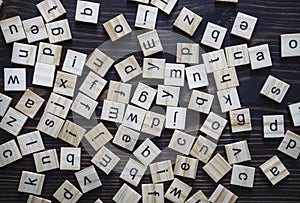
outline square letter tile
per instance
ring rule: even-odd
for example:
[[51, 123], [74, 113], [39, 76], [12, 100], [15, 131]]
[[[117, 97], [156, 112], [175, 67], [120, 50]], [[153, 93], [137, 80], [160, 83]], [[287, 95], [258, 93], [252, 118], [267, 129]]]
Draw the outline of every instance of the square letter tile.
[[254, 70], [263, 68], [272, 66], [272, 60], [271, 55], [268, 44], [262, 44], [264, 45], [260, 45], [248, 48], [250, 60], [251, 62], [251, 69]]
[[175, 26], [184, 32], [185, 32], [191, 36], [193, 36], [196, 30], [200, 24], [203, 18], [185, 7], [183, 7], [179, 14], [174, 23], [174, 27]]
[[132, 31], [125, 18], [123, 14], [121, 14], [104, 23], [103, 25], [106, 31], [110, 37], [113, 42], [124, 36], [128, 34]]
[[55, 75], [55, 69], [56, 69], [55, 65], [51, 65], [38, 62], [37, 62], [34, 69], [34, 73], [32, 83], [33, 85], [37, 85], [47, 87], [53, 87], [53, 83]]
[[57, 18], [65, 14], [66, 12], [62, 4], [59, 0], [45, 0], [36, 5], [39, 11], [42, 15], [46, 22], [49, 22], [56, 19]]
[[281, 161], [277, 156], [274, 156], [261, 165], [259, 167], [273, 185], [275, 185], [279, 182], [291, 174], [289, 172], [286, 168]]
[[4, 91], [25, 91], [26, 89], [26, 69], [24, 68], [4, 68]]
[[41, 195], [45, 177], [45, 175], [41, 174], [34, 173], [26, 171], [22, 171], [22, 173], [19, 184], [18, 191], [19, 192], [29, 193], [39, 195]]
[[232, 34], [239, 37], [243, 38], [247, 40], [250, 40], [256, 24], [257, 20], [257, 18], [240, 12], [238, 12], [235, 20], [234, 23], [231, 33]]
[[156, 21], [158, 13], [158, 8], [150, 6], [139, 4], [138, 6], [135, 23], [135, 27], [137, 27], [147, 29], [154, 29], [156, 24]]
[[227, 28], [222, 27], [218, 25], [208, 22], [207, 26], [203, 35], [203, 37], [201, 41], [201, 44], [208, 46], [215, 49], [220, 49], [223, 43], [225, 36], [226, 36]]
[[93, 165], [76, 172], [75, 175], [77, 180], [83, 193], [86, 193], [97, 188], [101, 186], [102, 184], [98, 175], [96, 171], [94, 166]]
[[83, 22], [88, 23], [96, 24], [98, 23], [98, 19], [100, 7], [100, 3], [95, 3], [87, 1], [78, 1], [77, 4], [76, 8], [75, 21]]
[[261, 94], [269, 98], [278, 103], [281, 103], [288, 90], [290, 86], [290, 85], [285, 82], [278, 79], [270, 75], [269, 75], [265, 83], [260, 92], [260, 94]]

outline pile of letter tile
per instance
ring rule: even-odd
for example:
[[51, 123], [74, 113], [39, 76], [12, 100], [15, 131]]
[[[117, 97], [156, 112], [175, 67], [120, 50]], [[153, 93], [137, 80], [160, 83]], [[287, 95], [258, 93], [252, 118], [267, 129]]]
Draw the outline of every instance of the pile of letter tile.
[[[235, 67], [250, 64], [252, 70], [273, 66], [268, 44], [263, 44], [248, 48], [247, 43], [220, 49], [228, 29], [210, 22], [207, 25], [200, 43], [216, 50], [202, 55], [203, 64], [199, 64], [199, 43], [185, 43], [177, 42], [176, 62], [171, 63], [162, 58], [148, 58], [154, 54], [164, 50], [155, 26], [159, 9], [169, 15], [178, 0], [133, 0], [139, 3], [136, 15], [135, 27], [149, 30], [137, 36], [144, 57], [142, 67], [133, 54], [124, 60], [117, 63], [109, 56], [97, 48], [90, 56], [68, 48], [61, 70], [55, 70], [60, 64], [63, 46], [54, 44], [72, 39], [68, 19], [54, 21], [67, 12], [59, 0], [44, 0], [35, 6], [42, 15], [22, 21], [20, 16], [11, 17], [0, 21], [0, 25], [6, 43], [13, 43], [11, 63], [34, 67], [32, 85], [53, 88], [50, 96], [46, 101], [36, 93], [26, 87], [26, 68], [4, 68], [4, 91], [24, 91], [23, 95], [14, 107], [9, 106], [13, 99], [0, 92], [0, 104], [1, 128], [17, 138], [0, 144], [0, 166], [3, 167], [28, 155], [33, 155], [36, 172], [23, 171], [19, 183], [18, 192], [29, 193], [28, 202], [52, 202], [41, 197], [43, 185], [46, 176], [43, 172], [56, 169], [77, 171], [75, 175], [81, 189], [76, 188], [70, 181], [64, 180], [52, 196], [60, 202], [77, 202], [83, 194], [102, 186], [96, 167], [108, 175], [121, 159], [105, 145], [109, 142], [132, 153], [136, 159], [130, 158], [119, 176], [125, 182], [112, 199], [116, 202], [145, 202], [164, 202], [164, 198], [174, 202], [235, 202], [238, 197], [220, 183], [209, 198], [200, 190], [194, 194], [190, 194], [192, 187], [180, 180], [180, 177], [195, 179], [197, 173], [199, 160], [205, 164], [202, 169], [216, 183], [226, 174], [232, 171], [230, 184], [245, 187], [253, 188], [254, 184], [255, 168], [239, 164], [251, 160], [249, 148], [246, 140], [224, 145], [227, 159], [218, 154], [212, 156], [225, 127], [230, 122], [232, 133], [243, 132], [252, 130], [250, 109], [241, 107], [238, 91], [239, 82]], [[284, 115], [264, 115], [263, 120], [263, 138], [283, 138], [277, 150], [297, 160], [300, 150], [300, 136], [288, 130], [284, 132]], [[119, 127], [115, 135], [111, 134], [102, 121], [89, 131], [67, 118], [70, 110], [89, 120], [98, 106], [98, 98], [108, 84], [107, 96], [103, 103], [100, 120], [117, 123]], [[290, 86], [285, 82], [269, 74], [259, 94], [281, 103]], [[238, 12], [230, 33], [245, 40], [250, 40], [258, 19], [250, 15]], [[288, 176], [289, 172], [276, 155], [263, 162], [259, 167], [273, 185]], [[192, 37], [195, 33], [203, 18], [184, 6], [173, 25]], [[161, 151], [150, 137], [161, 137], [164, 128], [175, 130], [167, 147], [179, 153], [173, 168], [171, 160], [155, 161]], [[102, 25], [113, 43], [133, 31], [121, 13]], [[84, 1], [77, 1], [75, 20], [84, 23], [98, 24], [100, 4]], [[289, 57], [300, 56], [300, 34], [281, 34], [281, 57]], [[195, 111], [208, 116], [199, 129], [202, 134], [196, 137], [184, 132], [188, 120], [187, 111]], [[81, 169], [81, 149], [79, 145], [84, 137], [97, 153], [91, 160], [91, 166]], [[55, 149], [45, 149], [41, 134], [62, 140], [70, 144], [70, 147], [60, 147], [60, 161]], [[33, 119], [42, 107], [43, 114], [35, 130], [26, 134], [18, 135], [28, 119]], [[187, 108], [178, 106], [180, 92], [186, 79], [191, 92]], [[300, 102], [288, 105], [294, 126], [300, 126]], [[134, 90], [130, 81], [140, 75], [146, 79], [160, 80], [162, 84], [152, 87], [140, 81]], [[133, 188], [138, 186], [149, 166], [152, 183], [141, 185], [142, 194], [138, 194]], [[216, 97], [200, 89], [209, 86], [208, 73], [213, 76], [216, 87]], [[228, 120], [210, 110], [214, 99], [218, 100], [222, 113], [228, 113]], [[121, 81], [108, 81], [104, 78], [113, 65]], [[74, 95], [77, 79], [82, 76], [84, 67], [88, 67], [90, 71], [80, 85], [78, 94]], [[166, 107], [165, 115], [150, 110], [153, 104]], [[135, 146], [142, 132], [149, 135], [139, 146]], [[165, 181], [172, 181], [169, 188], [163, 189]], [[237, 4], [237, 0], [215, 0]], [[28, 44], [16, 42], [27, 38]], [[40, 42], [48, 39], [50, 43]]]

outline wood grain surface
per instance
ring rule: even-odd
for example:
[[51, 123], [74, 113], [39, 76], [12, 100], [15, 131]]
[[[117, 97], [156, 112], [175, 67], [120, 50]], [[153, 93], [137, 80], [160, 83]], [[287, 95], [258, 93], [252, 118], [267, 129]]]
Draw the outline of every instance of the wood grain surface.
[[[251, 132], [231, 134], [228, 124], [221, 138], [215, 153], [219, 153], [225, 157], [224, 145], [230, 143], [247, 139], [252, 157], [251, 161], [245, 163], [245, 165], [256, 167], [254, 189], [249, 189], [230, 185], [230, 172], [219, 182], [240, 197], [237, 202], [300, 202], [300, 168], [299, 160], [295, 160], [277, 151], [281, 139], [263, 139], [262, 120], [262, 115], [283, 114], [285, 119], [285, 128], [300, 134], [300, 128], [292, 127], [291, 118], [286, 105], [300, 101], [300, 57], [281, 59], [280, 54], [280, 33], [300, 33], [300, 0], [240, 0], [239, 4], [217, 3], [212, 0], [179, 0], [170, 16], [159, 12], [156, 26], [158, 30], [168, 30], [189, 37], [178, 29], [172, 26], [181, 9], [185, 6], [205, 18], [196, 33], [191, 39], [196, 42], [200, 42], [207, 22], [212, 22], [231, 29], [237, 12], [240, 11], [258, 17], [258, 22], [252, 38], [249, 42], [227, 34], [223, 47], [237, 44], [248, 43], [248, 47], [268, 43], [272, 54], [273, 64], [272, 68], [265, 68], [260, 70], [252, 71], [249, 65], [236, 68], [241, 85], [238, 89], [242, 106], [251, 108], [253, 129]], [[123, 12], [133, 30], [136, 13], [137, 3], [124, 0], [93, 0], [101, 3], [100, 18], [98, 25], [93, 25], [75, 22], [75, 16], [76, 0], [61, 0], [68, 14], [64, 17], [69, 19], [73, 37], [72, 41], [60, 43], [64, 46], [62, 60], [63, 61], [68, 48], [88, 54], [109, 38], [101, 24]], [[17, 191], [20, 175], [23, 170], [35, 172], [32, 154], [16, 162], [0, 169], [0, 202], [25, 202], [30, 194], [18, 193]], [[110, 175], [106, 175], [101, 171], [96, 169], [104, 186], [83, 195], [79, 202], [85, 203], [92, 202], [99, 198], [105, 202], [112, 202], [112, 198], [124, 182], [119, 178], [120, 171], [114, 170]], [[6, 0], [0, 12], [0, 20], [18, 15], [24, 20], [40, 15], [35, 6], [40, 0]], [[291, 86], [283, 102], [278, 104], [260, 95], [259, 92], [269, 73], [274, 76], [292, 85]], [[278, 155], [291, 174], [290, 176], [275, 186], [272, 186], [263, 173], [257, 167], [274, 155]], [[59, 186], [67, 179], [78, 188], [80, 188], [72, 171], [64, 171], [55, 170], [46, 172], [45, 184], [41, 196], [51, 200], [57, 202], [52, 196]], [[22, 67], [22, 66], [10, 63], [12, 44], [6, 44], [1, 32], [0, 37], [0, 91], [14, 98], [11, 106], [16, 105], [23, 92], [3, 92], [3, 67]], [[217, 185], [202, 170], [202, 162], [199, 166], [196, 180], [179, 178], [193, 187], [192, 194], [201, 189], [209, 197]], [[27, 67], [27, 86], [47, 100], [52, 89], [35, 86], [31, 84], [33, 71], [33, 67]], [[42, 134], [46, 149], [65, 147], [70, 145], [60, 140]], [[92, 147], [87, 144], [82, 144], [82, 159], [81, 168], [91, 165], [91, 154], [94, 154]], [[34, 131], [42, 113], [41, 109], [36, 117], [28, 120], [20, 134]], [[151, 139], [162, 149], [167, 147], [172, 131], [164, 130], [161, 138]], [[0, 144], [15, 138], [15, 137], [0, 129]], [[68, 119], [82, 120], [88, 130], [94, 125], [83, 120], [80, 116], [69, 113]], [[128, 154], [125, 152], [120, 155], [121, 161], [119, 169], [128, 161]], [[113, 67], [105, 79], [119, 79], [115, 72]], [[116, 133], [116, 125], [105, 122], [112, 134]], [[143, 177], [141, 183], [150, 183], [152, 178], [148, 174]], [[141, 53], [135, 53], [141, 66]], [[171, 62], [175, 60], [174, 56], [164, 56]], [[101, 106], [105, 94], [98, 99]], [[98, 116], [102, 110], [99, 106], [96, 111]], [[169, 182], [165, 184], [165, 192], [170, 184]], [[136, 189], [141, 195], [140, 184]], [[213, 51], [206, 47], [201, 47], [206, 51]], [[61, 65], [56, 69], [61, 70]]]

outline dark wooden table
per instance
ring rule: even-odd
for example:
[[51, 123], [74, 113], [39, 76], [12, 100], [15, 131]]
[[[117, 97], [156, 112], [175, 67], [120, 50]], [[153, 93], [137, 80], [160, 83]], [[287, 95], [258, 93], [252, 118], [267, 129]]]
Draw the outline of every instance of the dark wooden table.
[[[173, 23], [178, 15], [182, 7], [186, 6], [203, 17], [204, 19], [196, 33], [191, 39], [198, 43], [201, 39], [207, 22], [212, 22], [231, 29], [237, 10], [258, 17], [258, 23], [252, 38], [248, 43], [248, 47], [265, 43], [269, 44], [272, 55], [273, 67], [252, 71], [250, 66], [238, 67], [237, 70], [240, 82], [239, 92], [242, 106], [251, 108], [253, 131], [243, 133], [231, 134], [229, 125], [225, 130], [215, 153], [221, 153], [225, 158], [224, 144], [247, 139], [253, 160], [244, 164], [256, 167], [255, 185], [253, 189], [248, 189], [230, 185], [230, 172], [219, 182], [239, 196], [238, 202], [300, 202], [300, 169], [299, 160], [295, 160], [277, 151], [281, 139], [263, 139], [262, 130], [262, 115], [283, 114], [285, 118], [285, 128], [300, 134], [300, 128], [293, 128], [287, 105], [300, 100], [299, 94], [300, 88], [300, 57], [280, 59], [280, 33], [300, 33], [300, 0], [271, 0], [267, 1], [253, 0], [241, 0], [237, 5], [233, 4], [216, 3], [212, 0], [179, 0], [173, 11], [169, 16], [159, 11], [156, 29], [172, 31], [187, 36], [178, 29], [173, 27]], [[75, 15], [76, 1], [61, 0], [66, 9], [74, 40], [62, 43], [64, 47], [62, 61], [68, 48], [89, 54], [98, 46], [109, 39], [101, 24], [121, 13], [125, 15], [130, 25], [134, 30], [134, 25], [137, 3], [120, 0], [111, 1], [107, 0], [102, 0], [99, 25], [93, 25], [74, 22]], [[17, 190], [21, 171], [25, 170], [35, 172], [33, 157], [29, 155], [14, 163], [0, 169], [0, 202], [23, 202], [27, 200], [28, 194], [18, 193]], [[114, 171], [108, 176], [101, 171], [97, 169], [103, 185], [102, 187], [83, 195], [80, 201], [84, 203], [92, 202], [99, 198], [106, 202], [112, 202], [112, 198], [123, 183], [119, 176], [119, 171]], [[40, 0], [23, 1], [19, 0], [7, 0], [0, 12], [0, 20], [18, 15], [24, 20], [40, 15], [35, 6]], [[282, 103], [278, 104], [258, 94], [269, 73], [291, 84], [290, 89]], [[278, 155], [291, 174], [290, 176], [275, 186], [271, 185], [265, 176], [257, 167], [274, 155]], [[52, 195], [66, 178], [79, 188], [73, 172], [55, 170], [47, 172], [42, 196], [56, 202]], [[202, 162], [199, 166], [196, 180], [181, 179], [193, 187], [192, 194], [201, 189], [209, 197], [217, 185], [202, 170]], [[0, 89], [3, 93], [3, 67], [23, 67], [18, 65], [10, 63], [12, 44], [5, 44], [2, 32], [0, 38]], [[33, 67], [27, 67], [28, 87], [47, 100], [51, 88], [43, 88], [31, 85]], [[63, 146], [70, 146], [61, 140], [57, 140], [43, 134], [44, 145], [48, 149], [56, 148], [58, 150]], [[34, 130], [42, 113], [41, 110], [35, 119], [28, 119], [20, 135]], [[82, 168], [90, 165], [91, 155], [87, 152], [92, 151], [90, 146], [85, 144], [82, 148]], [[170, 139], [171, 131], [165, 131], [161, 138], [152, 140], [162, 149], [166, 147]], [[246, 42], [228, 33], [223, 46], [235, 45]], [[12, 107], [16, 104], [23, 92], [4, 92], [13, 98]], [[12, 135], [0, 130], [0, 144], [13, 139]], [[145, 175], [141, 183], [151, 183], [150, 175]], [[112, 68], [106, 79], [117, 78]], [[117, 127], [106, 122], [113, 134]], [[125, 155], [120, 163], [124, 165], [127, 159]], [[141, 65], [141, 53], [137, 53], [138, 58]], [[168, 187], [170, 183], [165, 183], [165, 192]], [[206, 47], [202, 47], [206, 51], [213, 51]], [[141, 193], [140, 185], [136, 190]], [[175, 60], [170, 55], [168, 60]], [[68, 119], [74, 118], [70, 113]], [[104, 96], [99, 99], [100, 105]], [[98, 107], [97, 114], [102, 110]], [[90, 128], [94, 126], [84, 126]]]

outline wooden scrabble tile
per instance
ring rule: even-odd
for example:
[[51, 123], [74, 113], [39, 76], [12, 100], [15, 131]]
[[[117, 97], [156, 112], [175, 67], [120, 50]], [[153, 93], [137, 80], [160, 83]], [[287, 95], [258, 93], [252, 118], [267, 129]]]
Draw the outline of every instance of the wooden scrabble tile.
[[158, 202], [164, 203], [164, 186], [161, 182], [161, 184], [142, 184], [142, 199], [143, 203], [147, 203]]
[[217, 183], [220, 179], [230, 171], [232, 167], [229, 164], [218, 152], [204, 167], [203, 165], [203, 170]]
[[288, 90], [290, 86], [289, 84], [274, 77], [270, 75], [269, 75], [265, 83], [260, 92], [260, 94], [261, 94], [269, 98], [278, 103], [281, 103]]
[[165, 72], [164, 77], [165, 75], [164, 81], [164, 85], [177, 86], [184, 86], [185, 66], [184, 64], [166, 63], [165, 68]]
[[65, 97], [59, 95], [52, 92], [48, 100], [47, 104], [45, 108], [45, 112], [48, 112], [52, 114], [65, 119], [67, 116], [67, 115], [72, 103], [72, 100], [68, 99]]
[[261, 165], [259, 167], [269, 180], [272, 184], [272, 185], [276, 185], [277, 183], [285, 178], [289, 175], [291, 174], [289, 172], [277, 156], [274, 156]]
[[219, 203], [233, 203], [237, 201], [238, 197], [233, 193], [222, 185], [220, 183], [217, 188], [216, 188], [212, 194], [209, 199], [210, 202]]
[[40, 42], [39, 45], [38, 53], [37, 58], [37, 62], [44, 63], [51, 65], [56, 65], [57, 67], [60, 63], [61, 56], [63, 47], [59, 45], [50, 44], [48, 43]]
[[55, 69], [56, 69], [55, 65], [51, 65], [43, 63], [37, 62], [35, 65], [33, 77], [32, 84], [46, 87], [53, 87], [53, 83], [55, 75]]
[[95, 49], [92, 53], [88, 58], [85, 65], [98, 74], [102, 77], [104, 77], [114, 62], [114, 60], [104, 53], [98, 49]]
[[0, 128], [1, 128], [6, 131], [15, 136], [17, 136], [20, 132], [28, 118], [28, 117], [11, 107], [10, 106], [6, 113], [2, 119], [0, 123]]
[[75, 17], [75, 21], [97, 24], [98, 22], [100, 6], [100, 3], [96, 3], [87, 1], [77, 1], [76, 12]]
[[77, 80], [77, 75], [70, 74], [62, 71], [57, 71], [55, 81], [54, 83], [53, 92], [63, 95], [73, 97], [74, 92]]
[[158, 79], [164, 79], [165, 67], [166, 59], [152, 58], [144, 58], [143, 61], [143, 78]]
[[264, 138], [279, 138], [284, 137], [284, 131], [285, 133], [284, 126], [284, 115], [270, 115], [266, 116], [263, 116], [263, 122]]
[[69, 147], [61, 147], [60, 150], [60, 170], [80, 170], [81, 158], [81, 148]]
[[24, 68], [4, 68], [4, 91], [25, 91], [26, 89], [26, 69]]
[[232, 88], [226, 89], [218, 91], [217, 90], [217, 94], [222, 113], [226, 112], [241, 108], [241, 106], [239, 97], [236, 86]]
[[175, 87], [162, 85], [158, 85], [157, 91], [156, 104], [159, 105], [168, 106], [172, 106], [177, 107], [178, 105], [180, 89], [180, 87]]
[[215, 49], [220, 49], [222, 45], [227, 32], [227, 28], [222, 27], [218, 25], [208, 22], [208, 24], [207, 25], [201, 41], [201, 44], [208, 46]]
[[146, 112], [147, 111], [138, 107], [136, 107], [132, 105], [127, 105], [127, 107], [124, 116], [122, 124], [123, 126], [128, 127], [135, 130], [140, 131], [145, 117]]
[[113, 42], [124, 36], [128, 34], [132, 31], [128, 23], [123, 14], [121, 14], [108, 21], [103, 24], [104, 28]]
[[61, 16], [65, 14], [66, 12], [63, 6], [59, 0], [45, 0], [36, 5], [36, 6], [46, 22], [49, 22], [56, 19]]
[[18, 160], [22, 158], [22, 156], [18, 147], [17, 144], [14, 139], [0, 145], [0, 167], [3, 167]]
[[136, 186], [138, 185], [144, 175], [145, 171], [146, 171], [147, 167], [142, 164], [141, 164], [133, 159], [129, 158], [129, 159], [122, 172], [120, 176], [120, 178], [133, 185]]
[[17, 16], [13, 17], [6, 19], [0, 21], [0, 26], [6, 43], [9, 43], [21, 40], [26, 38], [26, 36], [22, 24], [20, 16]]
[[47, 33], [43, 18], [40, 16], [32, 18], [22, 21], [22, 22], [24, 29], [25, 32], [27, 37], [28, 43], [33, 43], [39, 41], [44, 40], [48, 38], [48, 33]]
[[278, 150], [291, 157], [295, 159], [297, 159], [300, 153], [300, 147], [299, 145], [300, 141], [300, 137], [298, 134], [294, 133], [291, 131], [287, 130], [286, 134], [281, 143], [277, 149]]
[[103, 203], [99, 198], [93, 203]]
[[147, 32], [137, 36], [138, 41], [141, 48], [144, 56], [146, 57], [162, 51], [163, 51], [163, 48], [159, 38], [159, 36], [156, 30], [152, 30], [152, 31]]
[[118, 163], [120, 160], [120, 158], [104, 146], [100, 148], [100, 149], [92, 159], [91, 162], [94, 164], [106, 174], [108, 175], [114, 168]]
[[141, 74], [142, 74], [142, 70], [136, 59], [134, 55], [131, 55], [131, 56], [122, 61], [117, 64], [114, 65], [115, 68], [118, 74], [123, 82], [127, 82], [130, 80], [131, 80]]
[[185, 130], [186, 122], [186, 120], [187, 108], [181, 107], [171, 107], [167, 106], [166, 115], [166, 119], [165, 128], [172, 129], [174, 129]]
[[47, 171], [52, 170], [59, 168], [59, 163], [57, 155], [56, 149], [52, 149], [50, 150], [44, 151], [37, 153], [33, 154], [34, 161], [36, 169], [36, 170], [38, 173]]
[[128, 104], [131, 95], [131, 91], [132, 85], [130, 84], [119, 82], [111, 80], [110, 80], [107, 97], [107, 100], [121, 103]]
[[90, 119], [93, 114], [95, 115], [95, 110], [98, 104], [98, 102], [85, 95], [80, 92], [79, 92], [76, 97], [71, 107], [71, 110], [82, 116], [87, 119]]
[[169, 181], [174, 179], [174, 175], [172, 165], [171, 160], [167, 160], [165, 161], [157, 162], [149, 165], [151, 175], [153, 184], [154, 183], [157, 183]]
[[255, 169], [254, 167], [250, 167], [239, 165], [233, 165], [233, 167], [230, 184], [239, 186], [244, 187], [253, 188], [254, 183]]
[[39, 131], [35, 131], [28, 133], [17, 137], [18, 142], [22, 156], [23, 156], [37, 152], [45, 149], [42, 138]]
[[149, 110], [157, 92], [157, 90], [147, 85], [142, 83], [143, 82], [139, 82], [132, 97], [131, 102], [132, 103], [138, 106], [147, 110]]
[[177, 43], [177, 50], [176, 59], [176, 63], [194, 64], [198, 64], [199, 62], [199, 56], [200, 48], [199, 44], [195, 43]]
[[31, 90], [27, 89], [15, 107], [18, 110], [26, 115], [31, 118], [34, 118], [36, 114], [43, 104], [45, 100], [41, 97], [33, 92]]
[[59, 202], [64, 203], [75, 203], [79, 200], [82, 195], [82, 193], [73, 185], [67, 180], [65, 180], [63, 184], [59, 187], [53, 195]]
[[69, 73], [75, 74], [79, 76], [81, 76], [87, 56], [86, 54], [82, 53], [69, 49], [68, 48], [67, 52], [63, 65], [62, 70]]
[[164, 115], [149, 111], [147, 111], [145, 117], [142, 127], [141, 132], [149, 134], [155, 136], [160, 137], [161, 135], [161, 133], [164, 127], [165, 119], [166, 118], [165, 115]]
[[0, 106], [1, 104], [0, 112], [0, 116], [3, 117], [10, 105], [12, 100], [12, 98], [8, 96], [1, 93], [0, 94]]
[[220, 137], [227, 123], [227, 120], [218, 115], [213, 112], [210, 112], [204, 123], [200, 129], [200, 131], [204, 133], [210, 137], [217, 141]]
[[84, 136], [86, 139], [91, 145], [94, 149], [96, 151], [97, 151], [103, 146], [110, 141], [113, 137], [111, 133], [108, 130], [105, 125], [101, 122], [98, 124], [86, 133]]
[[113, 140], [113, 143], [121, 147], [130, 151], [134, 151], [133, 150], [139, 138], [140, 134], [140, 133], [130, 129], [122, 125], [120, 125], [117, 131]]
[[224, 69], [228, 67], [226, 60], [225, 53], [223, 49], [215, 51], [214, 51], [203, 54], [202, 53], [202, 57], [206, 70], [207, 73], [210, 73]]
[[134, 190], [125, 183], [124, 183], [120, 189], [118, 191], [113, 198], [113, 201], [117, 203], [129, 202], [132, 203], [138, 203], [141, 197], [141, 195]]
[[236, 18], [234, 22], [233, 29], [232, 27], [231, 34], [232, 34], [239, 37], [244, 38], [242, 39], [250, 40], [255, 27], [256, 23], [258, 19], [255, 17], [239, 12], [238, 11]]
[[227, 68], [217, 71], [213, 72], [215, 83], [217, 87], [217, 90], [221, 90], [228, 89], [230, 88], [239, 86], [239, 81], [237, 75], [236, 70], [233, 66], [232, 68]]
[[191, 158], [183, 156], [177, 155], [176, 162], [174, 170], [174, 174], [178, 176], [182, 176], [183, 177], [195, 179], [196, 177], [198, 166], [198, 160], [196, 159]]
[[248, 48], [249, 55], [251, 64], [251, 69], [254, 70], [272, 66], [272, 60], [268, 44], [262, 44], [264, 45], [260, 45]]
[[75, 147], [78, 147], [86, 131], [84, 128], [68, 120], [64, 123], [64, 124], [59, 134], [58, 133], [58, 138], [59, 138], [64, 141], [70, 144]]
[[296, 33], [294, 34], [282, 34], [281, 37], [281, 57], [291, 57], [300, 56], [300, 33]]
[[92, 165], [90, 166], [85, 168], [75, 173], [76, 178], [80, 186], [82, 192], [85, 193], [86, 193], [97, 188], [101, 186], [102, 184], [94, 166]]
[[165, 198], [173, 202], [183, 203], [185, 201], [192, 189], [193, 188], [180, 180], [176, 178], [175, 178], [171, 185], [170, 186], [165, 194]]
[[151, 0], [150, 4], [154, 5], [155, 6], [161, 10], [162, 11], [169, 15], [173, 9], [178, 0], [169, 0], [165, 1], [157, 0]]
[[122, 123], [126, 105], [122, 103], [105, 100], [104, 99], [101, 115], [101, 119], [104, 120], [118, 123]]
[[105, 86], [107, 82], [107, 81], [91, 71], [90, 71], [83, 82], [82, 83], [79, 89], [82, 92], [88, 96], [95, 100], [97, 100], [97, 99]]
[[13, 47], [11, 61], [11, 63], [19, 64], [23, 65], [34, 66], [35, 64], [36, 58], [37, 46], [14, 42]]
[[138, 7], [135, 22], [135, 27], [137, 27], [147, 29], [153, 29], [155, 28], [158, 12], [158, 8], [150, 6], [139, 4]]
[[66, 19], [62, 20], [49, 23], [46, 24], [46, 27], [49, 38], [49, 42], [52, 43], [57, 43], [69, 40], [73, 39], [72, 38], [72, 36], [68, 20]]
[[133, 153], [133, 154], [140, 162], [146, 166], [148, 166], [161, 152], [161, 151], [148, 137]]
[[238, 0], [215, 0], [216, 2], [220, 2], [233, 3], [238, 3]]
[[18, 192], [30, 193], [32, 194], [41, 195], [44, 182], [45, 176], [44, 174], [39, 174], [31, 172], [26, 171], [22, 171], [22, 173], [19, 184], [18, 188]]
[[58, 116], [62, 118], [66, 118], [67, 115], [72, 103], [72, 100], [66, 98], [57, 94], [53, 93], [52, 92], [49, 98], [46, 106], [45, 111]]
[[195, 111], [207, 114], [209, 114], [209, 113], [211, 109], [214, 97], [215, 96], [201, 91], [195, 90], [193, 90], [190, 99], [188, 106], [188, 109], [191, 109]]
[[41, 118], [37, 126], [37, 130], [46, 134], [54, 138], [58, 138], [57, 137], [64, 123], [64, 120], [58, 117], [53, 115], [50, 113], [44, 112], [44, 113]]
[[185, 69], [186, 73], [186, 75], [188, 83], [189, 89], [193, 89], [208, 86], [209, 84], [208, 78], [207, 76], [206, 69], [204, 64], [201, 64], [197, 65], [188, 67]]
[[203, 203], [209, 203], [208, 198], [206, 196], [202, 191], [203, 190], [200, 190], [197, 192], [187, 200], [186, 199], [185, 203], [196, 203], [194, 202]]
[[187, 155], [189, 154], [193, 145], [195, 138], [195, 137], [186, 133], [176, 130], [175, 130], [169, 143], [168, 147], [180, 153]]
[[[296, 103], [288, 105], [290, 113], [292, 118], [293, 124], [295, 127], [300, 126], [300, 102], [299, 102], [297, 103]], [[0, 97], [1, 98], [1, 94]], [[1, 109], [0, 111], [1, 113]], [[0, 101], [1, 103], [1, 100]]]
[[192, 11], [185, 7], [183, 7], [175, 21], [173, 25], [191, 36], [193, 36], [196, 30], [200, 24], [203, 18]]
[[252, 160], [251, 159], [251, 156], [249, 150], [248, 145], [246, 140], [242, 141], [236, 142], [235, 143], [227, 144], [224, 146], [229, 164], [234, 164], [243, 162]]
[[50, 203], [53, 201], [43, 198], [32, 195], [29, 195], [28, 200], [27, 198], [27, 203]]
[[218, 145], [208, 139], [200, 135], [199, 136], [190, 152], [190, 156], [191, 155], [199, 160], [204, 163], [207, 163], [211, 157], [215, 150], [217, 146]]
[[245, 109], [240, 109], [232, 111], [229, 112], [231, 127], [232, 132], [234, 133], [238, 132], [251, 131], [252, 129], [251, 119], [250, 110], [249, 108], [243, 108]]
[[228, 65], [230, 67], [234, 67], [244, 65], [246, 65], [250, 63], [250, 61], [248, 49], [248, 45], [246, 44], [240, 44], [242, 45], [238, 45], [227, 47], [225, 47], [225, 51]]

